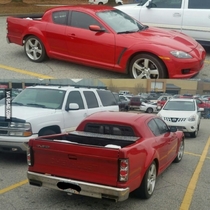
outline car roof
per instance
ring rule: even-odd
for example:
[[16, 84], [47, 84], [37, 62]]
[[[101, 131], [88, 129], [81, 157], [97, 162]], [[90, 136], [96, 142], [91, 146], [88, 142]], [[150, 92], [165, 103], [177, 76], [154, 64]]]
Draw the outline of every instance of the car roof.
[[188, 101], [191, 102], [189, 101], [193, 102], [196, 100], [192, 98], [172, 98], [168, 101]]
[[116, 8], [111, 7], [113, 6], [105, 5], [100, 5], [84, 4], [77, 4], [79, 5], [75, 4], [77, 5], [71, 5], [57, 6], [49, 9], [46, 11], [52, 11], [69, 10], [73, 9], [76, 10], [83, 10], [83, 11], [85, 10], [91, 13], [94, 13], [102, 11], [111, 10], [116, 10]]
[[103, 90], [107, 91], [106, 89], [90, 88], [86, 87], [88, 88], [82, 87], [66, 86], [46, 85], [47, 86], [43, 85], [38, 85], [34, 86], [30, 86], [25, 89], [45, 89], [60, 90], [66, 90], [64, 91], [69, 90], [76, 90], [74, 89], [79, 90], [88, 90], [86, 89], [91, 90]]
[[137, 120], [141, 120], [143, 122], [150, 118], [154, 118], [156, 116], [153, 114], [138, 113], [124, 112], [119, 112], [105, 111], [101, 111], [103, 112], [98, 112], [88, 116], [87, 118], [86, 116], [86, 121], [92, 122], [96, 121], [94, 122], [106, 123], [121, 124], [128, 125], [126, 124], [134, 125], [136, 125], [135, 124]]

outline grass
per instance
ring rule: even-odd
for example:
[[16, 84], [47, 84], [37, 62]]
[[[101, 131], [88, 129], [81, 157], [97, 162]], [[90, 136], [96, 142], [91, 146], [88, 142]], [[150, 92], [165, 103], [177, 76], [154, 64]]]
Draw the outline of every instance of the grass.
[[[22, 14], [39, 13], [41, 13], [55, 5], [62, 5], [81, 4], [87, 4], [88, 2], [88, 0], [23, 0], [23, 2], [20, 2], [20, 0], [14, 0], [14, 2], [11, 1], [13, 0], [0, 0], [0, 15]], [[110, 5], [113, 5], [114, 0], [110, 0], [112, 1], [108, 4]], [[39, 6], [42, 5], [44, 6]], [[45, 6], [48, 5], [50, 6]]]

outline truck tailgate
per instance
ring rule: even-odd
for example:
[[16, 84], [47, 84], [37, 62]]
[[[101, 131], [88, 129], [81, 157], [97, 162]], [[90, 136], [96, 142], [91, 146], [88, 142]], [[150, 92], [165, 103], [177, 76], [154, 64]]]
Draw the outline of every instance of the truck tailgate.
[[73, 179], [112, 186], [116, 186], [117, 181], [118, 177], [118, 167], [119, 149], [112, 149], [103, 147], [83, 145], [79, 144], [75, 144], [63, 142], [37, 140], [33, 141], [32, 150], [32, 157], [35, 161], [34, 160], [33, 166], [29, 166], [29, 171], [45, 174], [49, 174], [55, 176]]

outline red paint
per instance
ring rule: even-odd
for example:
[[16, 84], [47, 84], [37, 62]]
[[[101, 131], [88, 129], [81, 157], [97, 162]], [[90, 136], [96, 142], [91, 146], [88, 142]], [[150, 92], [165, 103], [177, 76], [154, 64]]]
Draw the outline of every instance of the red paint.
[[[30, 166], [28, 170], [33, 172], [51, 174], [55, 176], [83, 181], [111, 186], [122, 187], [130, 187], [131, 192], [137, 188], [138, 188], [147, 169], [154, 160], [157, 160], [158, 164], [158, 175], [166, 169], [170, 165], [177, 155], [180, 142], [184, 137], [183, 132], [179, 131], [175, 132], [168, 132], [156, 137], [148, 127], [147, 123], [155, 118], [159, 118], [155, 115], [149, 114], [125, 113], [119, 112], [100, 112], [89, 116], [81, 122], [75, 131], [83, 131], [86, 124], [89, 123], [128, 126], [132, 128], [138, 140], [130, 145], [120, 149], [112, 149], [101, 146], [86, 145], [78, 144], [71, 144], [63, 142], [56, 142], [51, 140], [56, 139], [61, 139], [69, 135], [67, 134], [58, 134], [30, 140], [29, 145], [32, 148], [34, 165]], [[124, 182], [118, 182], [120, 159], [128, 159], [129, 163], [129, 174], [128, 181]], [[121, 167], [124, 167], [126, 163], [122, 163]], [[122, 172], [121, 175], [126, 175], [126, 172]]]
[[[130, 59], [136, 54], [143, 52], [149, 53], [161, 58], [167, 69], [169, 78], [189, 78], [197, 74], [203, 68], [206, 51], [200, 51], [199, 48], [203, 48], [194, 40], [181, 33], [150, 27], [143, 31], [127, 34], [117, 34], [95, 14], [98, 12], [108, 10], [114, 10], [114, 7], [89, 5], [72, 6], [57, 7], [46, 11], [41, 20], [30, 20], [13, 17], [7, 17], [7, 37], [10, 43], [14, 43], [19, 45], [23, 45], [23, 41], [28, 34], [36, 36], [41, 40], [45, 47], [48, 57], [77, 63], [122, 73], [128, 73], [128, 68], [130, 63]], [[52, 18], [52, 13], [61, 10], [77, 10], [88, 14], [100, 22], [100, 23], [108, 32], [99, 32], [53, 23]], [[173, 50], [181, 50], [190, 53], [193, 58], [187, 59], [178, 59], [169, 53]], [[182, 73], [182, 69], [189, 70], [189, 72], [185, 74]]]

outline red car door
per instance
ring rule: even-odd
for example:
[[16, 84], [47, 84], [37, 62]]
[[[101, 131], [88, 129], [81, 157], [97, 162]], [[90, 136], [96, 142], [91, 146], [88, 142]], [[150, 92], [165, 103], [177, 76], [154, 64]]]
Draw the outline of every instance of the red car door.
[[167, 153], [165, 154], [166, 158], [166, 165], [170, 164], [175, 158], [176, 156], [177, 147], [178, 142], [178, 138], [174, 132], [170, 132], [168, 127], [164, 121], [158, 118], [156, 118], [155, 121], [157, 124], [160, 131], [160, 141], [163, 141], [167, 143]]
[[98, 25], [103, 27], [97, 20], [88, 14], [82, 13], [84, 12], [73, 11], [71, 15], [71, 20], [69, 24], [72, 26], [67, 27], [66, 33], [67, 43], [68, 50], [69, 54], [82, 63], [83, 62], [102, 66], [107, 67], [113, 67], [115, 60], [115, 35], [112, 33], [107, 31], [103, 32], [91, 31], [89, 28], [90, 25]]
[[52, 14], [52, 23], [47, 23], [45, 30], [46, 46], [47, 44], [48, 53], [52, 54], [57, 57], [57, 56], [62, 57], [68, 53], [66, 43], [66, 28], [67, 23], [68, 11], [57, 11]]

